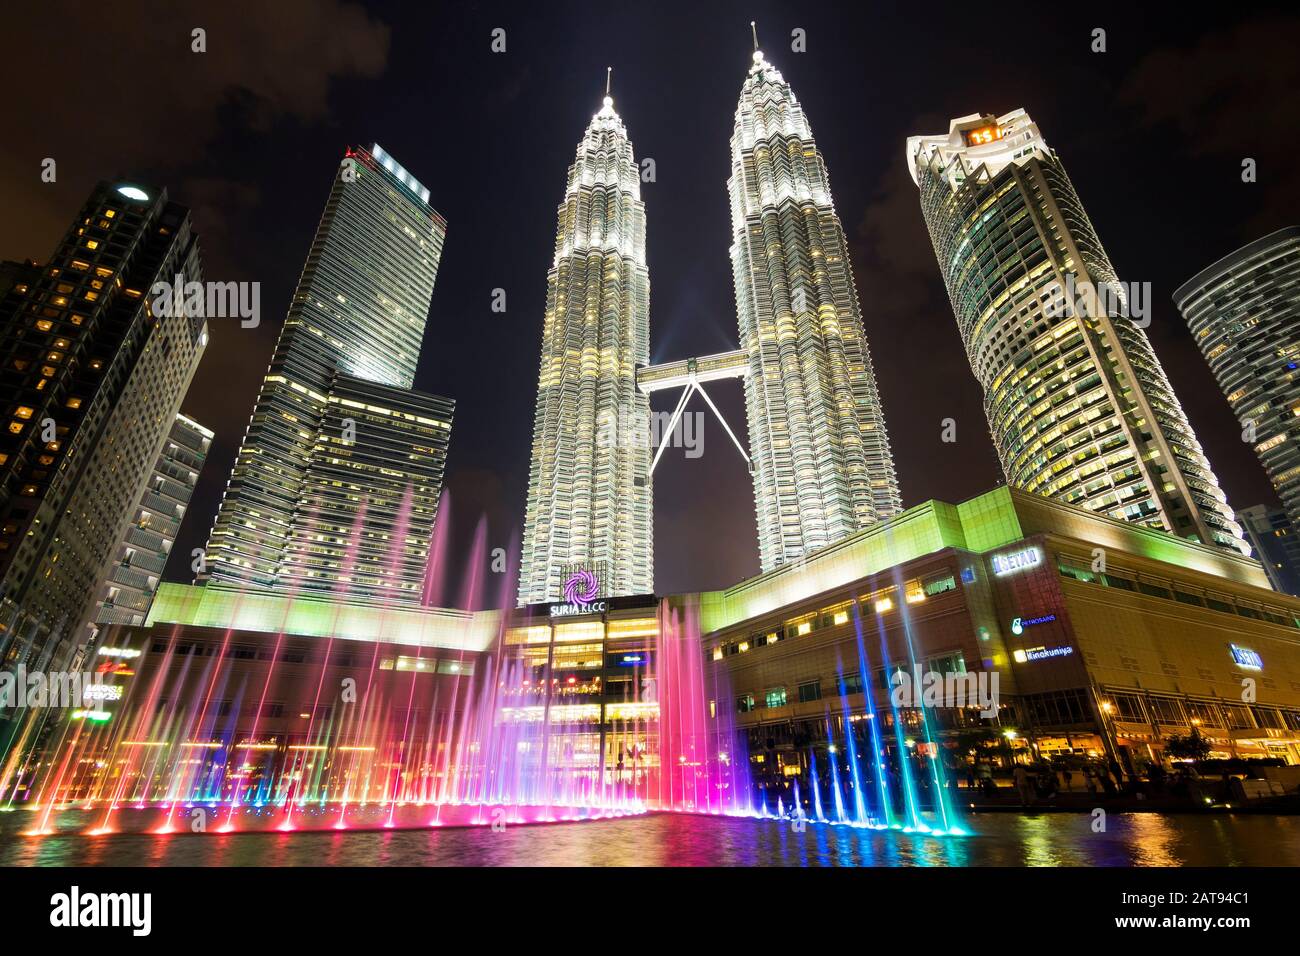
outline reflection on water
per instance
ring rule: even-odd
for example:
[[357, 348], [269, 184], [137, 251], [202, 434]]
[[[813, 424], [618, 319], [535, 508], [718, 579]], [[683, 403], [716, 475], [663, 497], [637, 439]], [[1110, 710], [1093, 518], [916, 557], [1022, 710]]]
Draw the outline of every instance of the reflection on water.
[[969, 820], [978, 835], [946, 839], [817, 825], [797, 833], [789, 822], [666, 814], [583, 823], [509, 827], [497, 832], [488, 827], [342, 833], [64, 836], [29, 838], [19, 833], [29, 822], [23, 812], [0, 815], [0, 865], [232, 866], [497, 866], [686, 866], [851, 865], [878, 866], [1157, 866], [1300, 865], [1300, 818], [1262, 816], [1111, 814], [1105, 832], [1094, 833], [1092, 816], [1082, 814], [978, 815]]

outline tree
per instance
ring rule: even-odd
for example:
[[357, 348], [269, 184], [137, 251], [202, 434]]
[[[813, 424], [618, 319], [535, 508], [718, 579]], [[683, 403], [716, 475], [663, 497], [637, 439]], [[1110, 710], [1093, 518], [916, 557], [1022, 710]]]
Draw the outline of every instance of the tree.
[[1167, 740], [1165, 746], [1165, 752], [1170, 758], [1198, 761], [1206, 759], [1211, 751], [1211, 745], [1206, 739], [1202, 737], [1198, 728], [1193, 727], [1188, 735], [1171, 735]]

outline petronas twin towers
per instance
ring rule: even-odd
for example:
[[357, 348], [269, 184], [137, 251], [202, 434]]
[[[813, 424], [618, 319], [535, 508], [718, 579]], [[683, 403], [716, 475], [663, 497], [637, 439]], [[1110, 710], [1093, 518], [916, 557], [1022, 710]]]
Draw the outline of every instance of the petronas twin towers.
[[598, 584], [606, 596], [653, 591], [653, 566], [648, 397], [637, 390], [636, 371], [649, 363], [649, 281], [645, 251], [646, 227], [640, 175], [626, 129], [608, 94], [580, 142], [559, 211], [554, 258], [549, 274], [519, 591], [520, 604], [558, 600], [569, 569], [598, 571]]
[[[728, 184], [733, 223], [732, 261], [740, 344], [733, 363], [744, 377], [760, 555], [763, 571], [773, 569], [899, 512], [901, 501], [841, 223], [834, 209], [826, 168], [801, 106], [783, 77], [757, 50], [740, 96], [731, 143], [732, 171]], [[640, 174], [625, 127], [608, 95], [581, 140], [559, 211], [555, 255], [548, 283], [518, 603], [561, 601], [567, 576], [579, 570], [594, 572], [605, 598], [653, 591], [650, 410], [644, 374], [649, 354], [649, 281], [645, 255], [646, 226]]]

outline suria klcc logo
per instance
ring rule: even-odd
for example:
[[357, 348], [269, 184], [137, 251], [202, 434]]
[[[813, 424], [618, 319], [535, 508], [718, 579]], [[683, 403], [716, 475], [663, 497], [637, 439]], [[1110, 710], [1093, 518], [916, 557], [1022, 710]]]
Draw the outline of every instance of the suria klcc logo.
[[607, 608], [607, 602], [594, 600], [599, 592], [599, 580], [596, 574], [589, 570], [579, 570], [570, 575], [565, 581], [563, 588], [565, 603], [550, 606], [550, 613], [552, 617], [604, 612]]
[[599, 583], [595, 574], [588, 570], [581, 570], [571, 574], [564, 584], [564, 590], [565, 602], [573, 604], [588, 604], [597, 596]]

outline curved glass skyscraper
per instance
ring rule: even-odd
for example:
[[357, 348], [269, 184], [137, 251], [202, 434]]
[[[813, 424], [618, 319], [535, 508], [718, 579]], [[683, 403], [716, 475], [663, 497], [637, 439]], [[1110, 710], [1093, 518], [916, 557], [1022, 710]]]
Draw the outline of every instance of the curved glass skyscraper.
[[1103, 514], [1249, 553], [1238, 524], [1144, 331], [1131, 291], [1121, 285], [1062, 165], [1024, 109], [998, 117], [974, 114], [951, 121], [948, 133], [907, 139], [907, 158], [969, 361], [984, 393], [986, 417], [1009, 484]]
[[599, 593], [608, 597], [653, 591], [653, 560], [648, 397], [636, 388], [636, 369], [649, 363], [649, 282], [645, 251], [646, 224], [638, 169], [625, 126], [608, 95], [580, 141], [559, 209], [554, 259], [548, 278], [519, 590], [520, 605], [560, 600], [566, 573], [579, 569], [596, 572]]
[[740, 96], [731, 143], [732, 171], [728, 183], [733, 227], [732, 261], [741, 349], [748, 354], [749, 370], [745, 385], [761, 565], [766, 572], [899, 512], [901, 499], [842, 226], [833, 206], [826, 167], [800, 103], [780, 73], [757, 50]]
[[[1300, 528], [1300, 227], [1292, 226], [1252, 242], [1197, 274], [1174, 293], [1174, 301], [1185, 318], [1220, 387], [1241, 424], [1283, 504], [1293, 528]], [[1300, 562], [1300, 544], [1291, 533], [1285, 544], [1294, 561]]]

